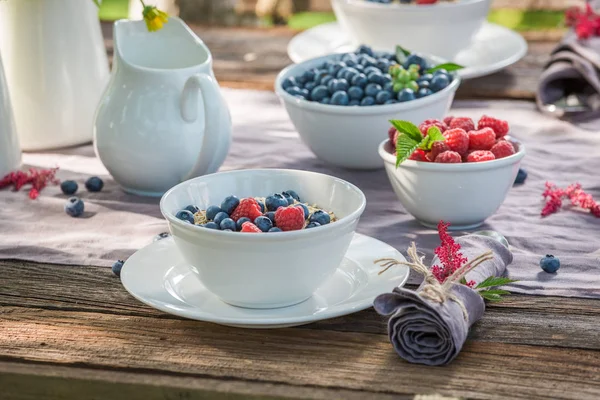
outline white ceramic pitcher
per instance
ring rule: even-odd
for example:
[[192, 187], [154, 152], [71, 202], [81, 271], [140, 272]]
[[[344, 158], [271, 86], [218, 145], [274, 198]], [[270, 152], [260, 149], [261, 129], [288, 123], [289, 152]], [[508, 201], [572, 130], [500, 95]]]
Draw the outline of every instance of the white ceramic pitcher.
[[12, 109], [4, 73], [1, 56], [0, 59], [0, 179], [9, 172], [18, 169], [21, 163], [21, 157], [19, 145], [15, 128]]
[[116, 21], [114, 28], [114, 64], [110, 82], [97, 110], [94, 131], [95, 151], [108, 170], [125, 191], [144, 196], [160, 196], [171, 187], [187, 179], [205, 174], [216, 172], [223, 162], [228, 152], [231, 139], [231, 121], [229, 111], [220, 91], [212, 70], [212, 57], [208, 48], [179, 18], [171, 17], [162, 29], [156, 32], [149, 32], [143, 21]]

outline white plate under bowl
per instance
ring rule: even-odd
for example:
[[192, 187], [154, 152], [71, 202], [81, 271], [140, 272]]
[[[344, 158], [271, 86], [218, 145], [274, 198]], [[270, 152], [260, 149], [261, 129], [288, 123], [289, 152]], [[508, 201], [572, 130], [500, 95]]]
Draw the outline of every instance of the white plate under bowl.
[[[528, 48], [527, 43], [522, 36], [511, 30], [495, 24], [485, 22], [480, 30], [473, 39], [471, 46], [460, 52], [453, 61], [466, 67], [458, 72], [463, 79], [470, 79], [488, 75], [501, 70], [515, 63], [525, 56]], [[313, 58], [333, 53], [343, 53], [357, 50], [337, 21], [320, 25], [305, 31], [295, 36], [288, 45], [288, 55], [296, 64]]]
[[305, 302], [292, 306], [274, 309], [249, 309], [232, 306], [223, 302], [205, 288], [180, 255], [172, 238], [164, 239], [153, 243], [133, 254], [124, 264], [121, 274], [121, 281], [128, 292], [143, 303], [165, 312], [187, 318], [242, 328], [277, 328], [295, 326], [340, 316], [360, 311], [371, 307], [376, 296], [390, 291], [395, 287], [404, 285], [409, 275], [408, 267], [401, 266], [393, 267], [380, 276], [381, 267], [372, 263], [379, 258], [395, 258], [404, 262], [403, 255], [389, 245], [365, 235], [356, 234], [342, 263], [333, 276], [327, 281]]

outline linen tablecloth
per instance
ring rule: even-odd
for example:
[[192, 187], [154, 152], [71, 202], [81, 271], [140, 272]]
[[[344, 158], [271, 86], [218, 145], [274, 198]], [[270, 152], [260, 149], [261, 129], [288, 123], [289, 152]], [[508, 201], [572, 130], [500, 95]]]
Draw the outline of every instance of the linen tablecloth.
[[[510, 121], [513, 135], [524, 142], [528, 152], [522, 164], [530, 173], [526, 184], [512, 188], [503, 206], [480, 229], [495, 230], [505, 235], [512, 246], [514, 261], [509, 268], [510, 277], [519, 281], [511, 291], [561, 296], [600, 297], [600, 220], [587, 213], [565, 210], [545, 218], [540, 217], [544, 184], [547, 180], [563, 186], [577, 181], [596, 198], [600, 200], [600, 132], [579, 129], [573, 125], [540, 115], [533, 103], [516, 101], [456, 102], [450, 114], [477, 118], [485, 113]], [[26, 192], [0, 191], [0, 258], [64, 264], [109, 266], [117, 259], [125, 259], [138, 249], [150, 243], [155, 235], [168, 229], [161, 216], [157, 200], [124, 194], [107, 174], [90, 146], [80, 148], [49, 152], [23, 154], [24, 166], [61, 166], [58, 177], [62, 179], [77, 179], [80, 183], [80, 193], [86, 204], [86, 215], [82, 218], [71, 218], [62, 211], [66, 198], [57, 187], [47, 187], [37, 201], [28, 200]], [[249, 168], [287, 168], [317, 171], [337, 176], [355, 184], [365, 192], [368, 203], [357, 232], [375, 237], [404, 252], [412, 240], [431, 259], [433, 249], [439, 242], [436, 232], [420, 225], [402, 207], [392, 190], [384, 170], [370, 171], [352, 171], [330, 166], [316, 158], [300, 140], [274, 93], [236, 90], [223, 90], [231, 111], [234, 126], [233, 145], [222, 170]], [[539, 258], [548, 253], [561, 258], [562, 266], [558, 274], [545, 274], [539, 267]], [[91, 175], [99, 175], [105, 179], [105, 189], [99, 193], [89, 193], [82, 188], [82, 182]]]

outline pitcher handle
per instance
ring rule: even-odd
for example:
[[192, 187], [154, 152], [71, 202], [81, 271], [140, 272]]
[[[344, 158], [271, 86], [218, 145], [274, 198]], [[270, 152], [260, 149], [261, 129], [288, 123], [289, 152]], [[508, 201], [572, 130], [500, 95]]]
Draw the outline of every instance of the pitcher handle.
[[188, 123], [193, 123], [197, 121], [199, 112], [199, 96], [203, 96], [204, 112], [204, 135], [202, 141], [202, 147], [192, 169], [182, 178], [185, 180], [204, 174], [210, 166], [213, 154], [218, 146], [219, 142], [219, 122], [220, 104], [219, 100], [221, 95], [219, 87], [215, 80], [210, 76], [206, 74], [196, 74], [188, 79], [184, 86], [180, 102], [181, 114], [184, 121]]

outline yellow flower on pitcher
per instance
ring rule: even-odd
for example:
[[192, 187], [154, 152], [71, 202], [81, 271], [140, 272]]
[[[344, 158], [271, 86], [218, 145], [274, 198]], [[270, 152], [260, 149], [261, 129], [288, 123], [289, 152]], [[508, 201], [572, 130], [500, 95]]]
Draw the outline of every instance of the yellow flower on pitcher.
[[168, 22], [168, 14], [158, 9], [154, 6], [146, 6], [142, 0], [142, 4], [144, 5], [143, 12], [143, 17], [146, 23], [147, 27], [149, 31], [157, 31], [162, 29], [163, 25]]

